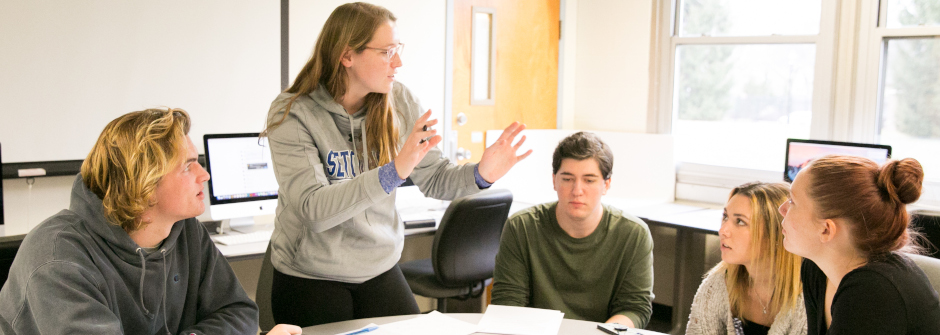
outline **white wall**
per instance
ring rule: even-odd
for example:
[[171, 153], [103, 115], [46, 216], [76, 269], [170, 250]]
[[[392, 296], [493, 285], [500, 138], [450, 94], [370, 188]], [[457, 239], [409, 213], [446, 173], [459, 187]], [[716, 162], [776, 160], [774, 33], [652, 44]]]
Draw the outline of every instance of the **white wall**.
[[[576, 42], [575, 70], [573, 128], [628, 132], [647, 132], [647, 116], [649, 89], [649, 76], [652, 11], [651, 1], [625, 1], [619, 0], [591, 1], [587, 0], [569, 1], [567, 6], [577, 6]], [[567, 82], [564, 87], [569, 90]]]
[[[425, 108], [433, 109], [441, 120], [443, 110], [445, 2], [433, 0], [382, 0], [372, 2], [389, 8], [397, 17], [401, 41], [407, 44], [403, 57], [404, 66], [399, 69], [398, 79], [409, 87], [419, 97]], [[77, 127], [60, 126], [71, 132], [81, 133], [83, 139], [66, 141], [70, 147], [58, 149], [68, 153], [67, 157], [53, 155], [45, 150], [29, 149], [40, 152], [31, 156], [16, 153], [12, 142], [31, 144], [11, 136], [6, 129], [24, 121], [33, 124], [49, 119], [42, 101], [54, 101], [58, 91], [74, 90], [73, 96], [90, 90], [96, 92], [104, 89], [57, 83], [56, 91], [42, 92], [43, 99], [32, 99], [33, 104], [2, 109], [1, 124], [4, 161], [83, 159], [106, 123], [117, 116], [130, 111], [161, 104], [166, 92], [132, 87], [121, 88], [126, 95], [105, 90], [98, 93], [116, 97], [119, 107], [111, 106], [108, 113], [100, 113], [91, 118], [85, 112], [72, 115], [88, 125]], [[25, 178], [3, 180], [4, 220], [8, 234], [25, 233], [43, 220], [68, 207], [70, 191], [74, 176], [36, 178], [31, 191]], [[193, 117], [193, 138], [197, 148], [202, 152], [201, 132], [260, 131], [270, 102], [279, 91], [279, 63], [266, 64], [250, 72], [263, 71], [263, 80], [270, 81], [271, 87], [257, 93], [220, 89], [214, 93], [235, 97], [250, 94], [264, 96], [250, 107], [242, 106], [240, 110], [251, 109], [246, 113], [235, 113], [238, 117], [204, 117], [203, 108], [188, 108]], [[333, 8], [348, 1], [295, 1], [290, 2], [290, 29], [289, 77], [291, 82], [310, 56], [317, 34]], [[69, 41], [71, 34], [92, 40], [103, 39], [98, 34], [123, 34], [119, 32], [102, 32], [103, 27], [71, 16], [69, 29], [56, 33], [51, 30], [28, 35], [35, 39], [50, 39], [35, 41], [36, 47], [49, 48], [54, 42]], [[31, 15], [47, 20], [66, 15], [62, 7], [48, 14], [48, 4], [29, 2], [12, 2], [1, 5], [0, 17], [28, 22]], [[18, 67], [0, 67], [0, 73], [12, 73], [15, 69], [17, 77], [0, 77], [0, 88], [15, 86], [23, 81], [24, 69], [48, 71], [47, 58], [38, 51], [37, 57], [16, 60]], [[262, 11], [241, 14], [265, 15], [276, 24], [274, 38], [266, 47], [279, 60], [279, 3], [272, 2], [278, 5], [255, 5], [264, 7]], [[126, 11], [138, 11], [142, 5], [102, 6], [115, 1], [93, 1], [97, 6], [78, 8], [79, 12], [97, 10], [106, 12], [95, 15], [131, 17]], [[94, 70], [105, 65], [109, 59], [89, 57], [90, 65], [74, 69], [76, 75], [101, 75]], [[0, 24], [0, 42], [23, 39], [8, 21]], [[160, 79], [160, 86], [173, 87], [191, 80], [177, 69], [174, 76]], [[205, 55], [196, 55], [197, 59], [173, 57], [174, 63], [185, 69], [201, 63]], [[107, 44], [121, 54], [139, 52], [145, 42], [126, 46], [135, 50], [124, 50], [121, 43]], [[199, 101], [200, 106], [210, 106], [222, 100], [200, 95], [195, 89], [191, 98]], [[76, 108], [97, 108], [93, 101], [75, 100]], [[69, 138], [71, 133], [45, 134], [49, 141]], [[0, 91], [1, 103], [10, 103], [9, 92]], [[156, 48], [153, 53], [174, 51], [179, 48]], [[171, 31], [180, 41], [193, 37]], [[230, 38], [244, 38], [244, 31], [238, 30]], [[162, 6], [162, 11], [170, 11], [178, 2]], [[224, 52], [229, 47], [220, 45], [216, 52]], [[0, 55], [13, 56], [0, 47]], [[88, 49], [87, 45], [77, 44], [73, 48]], [[167, 105], [187, 107], [167, 100]], [[192, 75], [201, 76], [204, 72], [196, 71]], [[257, 24], [245, 24], [245, 30]], [[85, 53], [101, 52], [86, 49]], [[25, 107], [36, 108], [35, 113]], [[38, 80], [32, 86], [44, 83]], [[12, 157], [30, 157], [16, 160]]]
[[[419, 99], [425, 109], [431, 109], [433, 117], [443, 121], [444, 80], [446, 1], [434, 0], [371, 0], [370, 3], [385, 7], [397, 17], [397, 27], [401, 42], [406, 45], [401, 56], [403, 66], [397, 70], [396, 80], [407, 86]], [[334, 8], [350, 1], [346, 0], [292, 0], [290, 4], [290, 41], [288, 77], [290, 84], [309, 59], [318, 35], [324, 23]]]

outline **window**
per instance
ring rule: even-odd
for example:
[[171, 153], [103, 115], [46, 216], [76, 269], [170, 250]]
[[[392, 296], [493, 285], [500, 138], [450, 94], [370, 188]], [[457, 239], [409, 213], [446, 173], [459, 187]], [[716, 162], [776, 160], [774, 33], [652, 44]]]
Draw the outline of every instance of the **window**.
[[877, 21], [873, 19], [870, 27], [872, 34], [865, 47], [880, 55], [868, 66], [879, 73], [877, 88], [878, 101], [870, 102], [877, 104], [876, 129], [875, 134], [877, 142], [893, 146], [893, 158], [915, 157], [924, 166], [926, 180], [940, 181], [940, 0], [882, 0]]
[[[893, 158], [915, 157], [925, 169], [925, 188], [919, 205], [940, 207], [940, 24], [940, 0], [888, 0], [854, 1], [804, 0], [659, 0], [656, 7], [657, 57], [654, 68], [651, 127], [662, 133], [673, 133], [676, 148], [677, 174], [677, 198], [710, 201], [729, 187], [751, 180], [779, 181], [786, 137], [887, 144], [893, 147]], [[682, 191], [707, 189], [709, 197], [684, 195]]]
[[662, 63], [670, 68], [661, 87], [661, 95], [666, 97], [659, 106], [661, 113], [670, 112], [668, 118], [660, 116], [660, 131], [674, 134], [676, 160], [682, 162], [762, 170], [781, 171], [786, 138], [812, 138], [815, 118], [827, 120], [829, 111], [826, 104], [813, 105], [818, 97], [822, 102], [829, 98], [826, 86], [815, 83], [831, 81], [831, 71], [825, 71], [831, 66], [833, 19], [835, 9], [819, 0], [676, 0], [665, 2], [675, 10], [669, 12], [668, 42], [663, 42]]

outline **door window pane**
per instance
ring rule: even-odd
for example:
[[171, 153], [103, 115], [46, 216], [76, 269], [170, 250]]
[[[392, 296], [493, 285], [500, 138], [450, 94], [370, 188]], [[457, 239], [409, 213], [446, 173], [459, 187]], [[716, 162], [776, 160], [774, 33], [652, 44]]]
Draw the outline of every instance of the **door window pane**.
[[673, 129], [677, 161], [746, 168], [782, 171], [786, 137], [808, 138], [812, 112], [813, 77], [815, 57], [815, 44], [761, 44], [757, 45], [678, 45], [674, 94]]
[[886, 56], [885, 81], [882, 94], [881, 113], [879, 131], [880, 143], [891, 145], [893, 158], [913, 157], [923, 164], [926, 179], [940, 180], [940, 38], [904, 38], [904, 39], [886, 39]]
[[684, 37], [713, 36], [763, 36], [775, 34], [782, 35], [814, 35], [819, 33], [821, 5], [820, 0], [681, 0], [679, 36]]
[[933, 26], [940, 25], [940, 1], [936, 0], [888, 0], [887, 28], [927, 26]]

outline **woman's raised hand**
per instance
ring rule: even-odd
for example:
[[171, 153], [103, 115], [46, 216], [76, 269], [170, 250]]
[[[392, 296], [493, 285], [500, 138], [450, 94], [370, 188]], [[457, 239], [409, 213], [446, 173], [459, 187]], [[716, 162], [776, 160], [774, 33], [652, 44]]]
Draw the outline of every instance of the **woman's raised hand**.
[[486, 181], [490, 183], [494, 182], [503, 176], [518, 162], [524, 159], [532, 153], [531, 149], [519, 156], [515, 155], [517, 151], [525, 141], [526, 137], [524, 135], [514, 146], [512, 143], [516, 137], [526, 126], [517, 122], [512, 122], [502, 133], [497, 141], [488, 148], [485, 149], [478, 167], [480, 175]]
[[430, 149], [438, 144], [442, 139], [441, 135], [436, 135], [436, 130], [430, 128], [438, 123], [437, 119], [429, 120], [432, 112], [429, 110], [416, 121], [410, 134], [403, 145], [394, 161], [395, 167], [401, 179], [406, 179], [412, 172], [414, 168], [424, 157]]

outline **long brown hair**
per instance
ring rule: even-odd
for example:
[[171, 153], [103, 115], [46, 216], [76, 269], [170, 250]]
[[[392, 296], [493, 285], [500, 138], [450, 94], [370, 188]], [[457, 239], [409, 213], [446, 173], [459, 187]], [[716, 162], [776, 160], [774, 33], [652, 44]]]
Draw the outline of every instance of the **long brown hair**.
[[861, 157], [841, 155], [830, 155], [812, 161], [806, 169], [810, 178], [809, 195], [815, 203], [816, 215], [822, 219], [845, 218], [849, 223], [856, 248], [865, 253], [869, 258], [905, 248], [915, 252], [919, 249], [912, 242], [915, 234], [909, 230], [910, 218], [905, 205], [915, 201], [920, 197], [924, 175], [922, 166], [917, 160], [910, 158], [889, 161], [880, 167], [873, 161]]
[[145, 210], [154, 205], [154, 195], [159, 181], [179, 164], [186, 152], [187, 136], [190, 129], [190, 117], [183, 109], [150, 109], [129, 113], [112, 120], [103, 130], [93, 148], [84, 161], [80, 171], [84, 184], [102, 200], [105, 218], [112, 224], [121, 226], [126, 232], [130, 233], [142, 228], [144, 224], [140, 217]]
[[[781, 183], [762, 183], [756, 182], [744, 184], [733, 189], [728, 200], [737, 195], [741, 195], [749, 199], [751, 207], [750, 237], [751, 243], [749, 252], [752, 256], [752, 261], [758, 268], [769, 272], [773, 277], [774, 290], [768, 304], [769, 309], [779, 312], [794, 308], [802, 290], [799, 274], [802, 258], [785, 250], [783, 246], [783, 237], [781, 224], [783, 217], [777, 209], [788, 198], [789, 186]], [[734, 316], [743, 320], [744, 304], [753, 281], [745, 266], [721, 262], [710, 272], [726, 271], [726, 285], [728, 289], [731, 311]]]
[[[279, 126], [286, 118], [295, 100], [314, 91], [323, 85], [334, 99], [339, 99], [345, 95], [348, 85], [348, 75], [341, 62], [344, 53], [348, 48], [357, 53], [363, 52], [377, 30], [383, 23], [396, 21], [396, 17], [388, 10], [383, 7], [361, 2], [343, 4], [335, 9], [325, 23], [316, 43], [311, 57], [296, 78], [293, 84], [285, 92], [294, 94], [284, 108], [284, 115], [278, 120], [269, 120], [263, 135]], [[366, 95], [364, 105], [366, 112], [366, 146], [372, 152], [368, 153], [370, 169], [390, 162], [398, 154], [398, 139], [399, 135], [391, 95], [373, 92]]]

